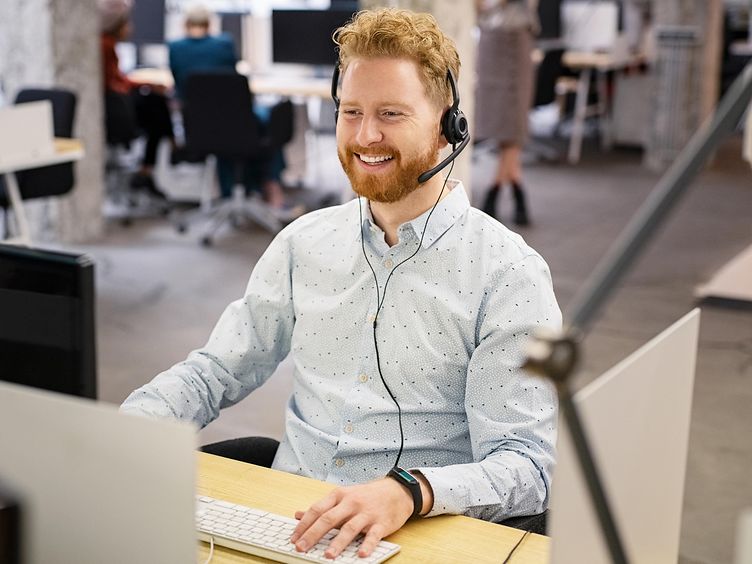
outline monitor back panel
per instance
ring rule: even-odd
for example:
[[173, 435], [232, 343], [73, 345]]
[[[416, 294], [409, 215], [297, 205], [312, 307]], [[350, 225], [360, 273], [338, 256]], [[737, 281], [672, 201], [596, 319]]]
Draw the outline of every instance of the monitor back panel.
[[196, 562], [196, 545], [193, 520], [195, 483], [195, 431], [191, 425], [170, 421], [157, 421], [119, 413], [115, 406], [0, 382], [0, 478], [15, 494], [21, 505], [23, 561], [28, 564], [57, 563], [87, 564], [148, 562], [175, 563]]
[[50, 101], [46, 100], [9, 106], [0, 108], [0, 170], [13, 170], [15, 162], [24, 161], [36, 157], [42, 158], [54, 154], [54, 139], [52, 105]]
[[[644, 563], [677, 562], [699, 323], [699, 311], [695, 309], [574, 396], [630, 561]], [[609, 562], [610, 558], [564, 420], [559, 423], [558, 459], [552, 489], [549, 534], [553, 537], [551, 563], [558, 564], [576, 562], [584, 564]]]

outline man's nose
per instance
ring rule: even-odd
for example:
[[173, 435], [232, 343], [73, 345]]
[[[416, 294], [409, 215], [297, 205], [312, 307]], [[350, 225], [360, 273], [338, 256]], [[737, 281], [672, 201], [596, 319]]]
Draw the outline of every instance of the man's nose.
[[373, 117], [364, 116], [361, 121], [359, 129], [357, 134], [356, 141], [360, 146], [367, 146], [381, 141], [383, 137], [379, 125], [378, 120]]

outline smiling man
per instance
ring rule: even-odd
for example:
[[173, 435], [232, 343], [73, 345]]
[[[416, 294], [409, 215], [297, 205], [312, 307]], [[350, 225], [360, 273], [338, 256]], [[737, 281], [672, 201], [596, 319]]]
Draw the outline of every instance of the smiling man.
[[335, 558], [356, 535], [366, 534], [359, 555], [368, 555], [379, 540], [400, 528], [408, 519], [453, 513], [493, 520], [538, 513], [547, 508], [556, 431], [556, 399], [550, 385], [525, 374], [519, 369], [528, 335], [542, 326], [558, 328], [561, 321], [546, 263], [522, 239], [495, 220], [470, 206], [462, 183], [436, 174], [442, 148], [468, 138], [452, 130], [457, 101], [452, 84], [460, 69], [456, 49], [430, 15], [390, 9], [362, 12], [334, 35], [341, 52], [334, 88], [338, 96], [337, 144], [339, 158], [359, 199], [304, 216], [283, 230], [255, 266], [244, 296], [226, 308], [206, 345], [132, 394], [123, 405], [123, 411], [191, 420], [203, 426], [265, 382], [289, 352], [294, 362], [294, 391], [287, 405], [285, 434], [271, 467], [339, 484], [331, 494], [295, 516], [300, 521], [291, 538], [299, 551], [307, 551], [334, 527], [342, 531], [332, 539], [325, 555]]

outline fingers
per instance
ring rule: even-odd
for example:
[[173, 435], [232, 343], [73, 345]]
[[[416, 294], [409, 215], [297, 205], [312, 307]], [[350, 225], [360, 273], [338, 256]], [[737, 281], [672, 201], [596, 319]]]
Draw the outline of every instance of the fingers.
[[379, 524], [374, 524], [368, 531], [358, 551], [358, 556], [365, 558], [366, 557], [370, 556], [373, 551], [384, 536], [383, 528]]
[[295, 518], [300, 520], [291, 537], [291, 542], [295, 543], [321, 515], [335, 506], [339, 500], [336, 489], [322, 500], [315, 503], [305, 512], [297, 511], [295, 514]]
[[322, 508], [328, 505], [329, 500], [326, 500], [328, 504], [317, 507], [318, 503], [306, 512], [298, 525], [291, 538], [291, 542], [295, 543], [297, 550], [305, 552], [312, 547], [317, 544], [319, 540], [331, 530], [338, 527], [347, 521], [353, 513], [351, 504], [347, 502], [340, 502], [330, 509], [326, 510], [322, 512]]
[[340, 532], [331, 541], [329, 546], [324, 553], [325, 557], [330, 558], [336, 558], [363, 530], [369, 524], [370, 520], [366, 515], [358, 514], [347, 522], [340, 528]]

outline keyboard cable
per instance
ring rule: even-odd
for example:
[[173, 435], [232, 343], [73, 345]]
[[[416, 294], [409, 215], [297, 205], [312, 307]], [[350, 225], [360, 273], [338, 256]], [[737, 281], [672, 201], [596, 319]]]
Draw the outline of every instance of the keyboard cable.
[[209, 554], [207, 558], [204, 562], [203, 564], [209, 564], [211, 561], [213, 557], [214, 549], [214, 537], [210, 535], [210, 545]]
[[510, 562], [513, 555], [517, 549], [531, 532], [530, 530], [526, 530], [523, 535], [511, 550], [507, 556], [504, 560], [502, 564], [507, 564]]

